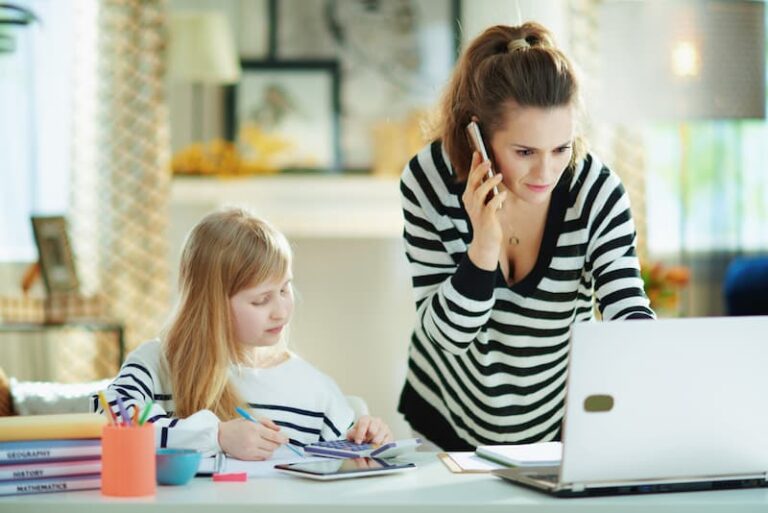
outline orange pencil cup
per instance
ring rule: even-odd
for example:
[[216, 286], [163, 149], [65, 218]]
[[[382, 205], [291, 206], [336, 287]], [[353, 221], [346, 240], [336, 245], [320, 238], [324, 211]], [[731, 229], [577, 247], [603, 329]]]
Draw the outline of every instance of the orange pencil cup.
[[107, 425], [103, 427], [102, 438], [102, 478], [101, 489], [103, 495], [123, 497], [132, 497], [154, 495], [156, 491], [156, 474], [154, 424], [146, 423], [140, 426]]

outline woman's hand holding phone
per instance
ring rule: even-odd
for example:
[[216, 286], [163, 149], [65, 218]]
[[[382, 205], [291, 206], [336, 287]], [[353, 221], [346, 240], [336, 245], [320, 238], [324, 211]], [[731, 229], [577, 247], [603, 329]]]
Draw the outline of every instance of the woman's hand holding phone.
[[503, 232], [499, 217], [499, 211], [507, 194], [505, 190], [487, 200], [489, 195], [502, 182], [502, 175], [498, 172], [490, 178], [486, 178], [491, 165], [490, 161], [482, 159], [479, 153], [475, 151], [472, 158], [471, 167], [467, 180], [467, 184], [462, 199], [473, 229], [473, 239], [468, 252], [469, 259], [478, 267], [485, 270], [493, 271], [497, 267], [502, 245]]
[[[466, 129], [467, 136], [472, 150], [479, 153], [482, 161], [489, 161], [490, 159], [482, 135], [480, 128], [477, 122], [477, 118], [473, 117]], [[499, 193], [497, 186], [494, 186], [485, 201], [488, 202]], [[485, 175], [487, 180], [495, 176], [492, 164], [487, 170]]]

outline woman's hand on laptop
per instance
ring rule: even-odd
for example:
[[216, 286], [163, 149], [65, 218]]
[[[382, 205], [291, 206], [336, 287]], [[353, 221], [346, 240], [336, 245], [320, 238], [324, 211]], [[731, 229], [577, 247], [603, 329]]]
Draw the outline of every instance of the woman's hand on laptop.
[[359, 444], [364, 442], [379, 445], [392, 441], [393, 437], [390, 429], [382, 419], [366, 415], [359, 418], [353, 427], [347, 432], [347, 439]]

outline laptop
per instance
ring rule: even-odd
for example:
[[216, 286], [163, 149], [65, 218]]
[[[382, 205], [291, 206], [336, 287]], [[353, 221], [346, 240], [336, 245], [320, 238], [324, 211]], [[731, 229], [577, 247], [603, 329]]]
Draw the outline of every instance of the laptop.
[[668, 319], [652, 321], [595, 322], [575, 324], [572, 329], [563, 431], [563, 457], [558, 467], [495, 469], [494, 474], [509, 481], [563, 497], [764, 487], [768, 482], [768, 316], [749, 317]]

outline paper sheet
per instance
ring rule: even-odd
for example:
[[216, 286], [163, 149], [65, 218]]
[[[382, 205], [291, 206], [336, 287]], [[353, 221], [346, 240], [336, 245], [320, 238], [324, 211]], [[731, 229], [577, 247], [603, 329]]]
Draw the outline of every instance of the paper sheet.
[[[301, 457], [295, 454], [286, 447], [282, 446], [273, 454], [271, 459], [264, 461], [246, 461], [237, 459], [230, 457], [226, 457], [221, 473], [231, 473], [246, 472], [249, 477], [266, 477], [280, 475], [284, 475], [275, 470], [274, 466], [278, 464], [284, 464], [300, 462], [324, 461], [328, 458], [318, 457]], [[202, 460], [198, 469], [198, 474], [211, 474], [214, 472], [215, 458], [206, 458]]]
[[447, 453], [441, 453], [438, 455], [441, 460], [451, 472], [458, 473], [484, 473], [496, 469], [506, 468], [505, 466], [482, 458], [478, 456], [473, 452], [449, 452]]

